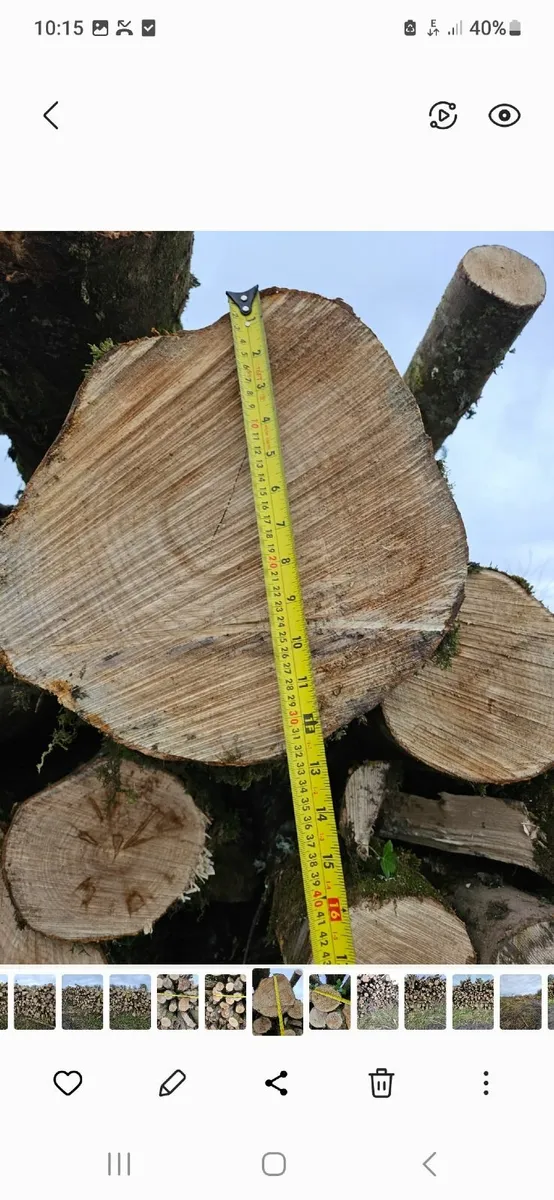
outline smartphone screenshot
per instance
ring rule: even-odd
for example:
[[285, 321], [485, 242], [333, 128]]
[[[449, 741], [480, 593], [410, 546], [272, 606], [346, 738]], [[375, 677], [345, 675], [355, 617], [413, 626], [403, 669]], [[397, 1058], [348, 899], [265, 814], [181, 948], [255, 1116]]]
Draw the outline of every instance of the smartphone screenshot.
[[135, 10], [83, 1], [81, 8], [8, 6], [2, 16], [0, 254], [0, 1186], [5, 1196], [227, 1197], [256, 1200], [317, 1192], [416, 1198], [546, 1194], [551, 1184], [550, 1139], [554, 1028], [554, 245], [550, 169], [554, 13], [538, 0], [515, 9], [321, 2], [175, 4], [162, 0]]

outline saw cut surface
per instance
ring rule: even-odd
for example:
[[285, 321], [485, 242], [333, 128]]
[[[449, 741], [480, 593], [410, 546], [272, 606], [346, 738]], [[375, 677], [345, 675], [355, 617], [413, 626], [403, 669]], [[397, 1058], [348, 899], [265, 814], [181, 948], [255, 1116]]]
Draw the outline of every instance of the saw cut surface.
[[213, 871], [205, 847], [208, 820], [173, 775], [122, 760], [116, 787], [107, 776], [104, 761], [97, 759], [20, 804], [3, 842], [2, 866], [15, 908], [30, 928], [51, 937], [84, 941], [101, 941], [149, 930], [155, 920], [182, 894], [198, 890], [198, 882]]
[[554, 763], [554, 616], [515, 580], [497, 570], [481, 570], [468, 576], [465, 597], [459, 616], [459, 651], [445, 670], [435, 662], [429, 662], [412, 678], [407, 680], [385, 699], [383, 710], [389, 729], [398, 743], [412, 755], [439, 771], [472, 781], [506, 783], [531, 778], [551, 768]]
[[[116, 739], [149, 755], [236, 764], [267, 760], [284, 754], [284, 741], [229, 315], [209, 328], [125, 344], [103, 358], [86, 378], [56, 442], [35, 473], [16, 511], [5, 520], [0, 538], [0, 642], [5, 662], [15, 673], [56, 694], [61, 702]], [[325, 736], [369, 709], [432, 654], [462, 597], [467, 563], [466, 537], [456, 506], [435, 464], [416, 403], [380, 342], [344, 303], [303, 292], [269, 290], [262, 297], [298, 562]]]

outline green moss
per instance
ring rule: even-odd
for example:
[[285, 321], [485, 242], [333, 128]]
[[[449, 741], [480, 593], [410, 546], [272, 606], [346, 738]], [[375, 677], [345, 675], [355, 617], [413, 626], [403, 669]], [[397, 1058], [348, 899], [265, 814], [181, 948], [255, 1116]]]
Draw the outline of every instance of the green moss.
[[445, 458], [437, 458], [435, 461], [437, 466], [452, 495], [454, 494], [452, 482], [447, 467]]
[[437, 892], [421, 873], [419, 859], [411, 851], [395, 848], [397, 867], [395, 875], [387, 880], [383, 876], [380, 863], [385, 843], [375, 837], [370, 844], [376, 856], [371, 855], [367, 861], [353, 860], [345, 864], [345, 872], [348, 896], [350, 904], [357, 903], [366, 898], [381, 904], [390, 900], [410, 896], [420, 897], [437, 896]]
[[488, 905], [486, 911], [486, 917], [487, 921], [491, 921], [502, 920], [508, 916], [510, 911], [508, 904], [503, 901], [491, 901]]
[[446, 634], [440, 643], [432, 657], [432, 661], [436, 663], [440, 668], [445, 670], [450, 668], [454, 657], [459, 653], [460, 645], [460, 621], [458, 620]]
[[46, 759], [55, 748], [67, 750], [75, 740], [79, 731], [83, 724], [77, 714], [70, 710], [62, 708], [58, 714], [56, 723], [52, 737], [47, 747], [42, 754], [40, 760], [36, 765], [37, 772], [40, 773]]
[[509, 577], [521, 586], [529, 595], [534, 596], [534, 589], [532, 585], [524, 578], [518, 575], [513, 574], [509, 576]]
[[96, 775], [104, 784], [107, 804], [112, 805], [122, 795], [127, 796], [128, 800], [135, 802], [139, 799], [139, 795], [134, 788], [123, 784], [121, 777], [121, 764], [124, 760], [133, 761], [140, 765], [144, 765], [144, 757], [123, 745], [104, 738], [99, 762], [96, 767]]
[[481, 565], [476, 562], [470, 561], [468, 564], [467, 571], [468, 575], [480, 573], [479, 572], [483, 569]]

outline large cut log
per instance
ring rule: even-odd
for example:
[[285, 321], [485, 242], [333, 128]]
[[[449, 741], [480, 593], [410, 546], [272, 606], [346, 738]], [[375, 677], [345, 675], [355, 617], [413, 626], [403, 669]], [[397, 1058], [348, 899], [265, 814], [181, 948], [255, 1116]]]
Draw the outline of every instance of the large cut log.
[[[230, 324], [228, 314], [210, 328], [135, 342], [106, 355], [85, 380], [61, 433], [0, 533], [0, 634], [7, 666], [19, 675], [55, 693], [61, 702], [118, 740], [149, 755], [241, 764], [273, 759], [285, 751]], [[467, 560], [465, 534], [456, 506], [434, 460], [415, 401], [378, 340], [344, 303], [308, 293], [271, 289], [262, 296], [298, 558], [324, 733], [331, 733], [372, 708], [397, 681], [414, 671], [435, 649], [461, 603]]]
[[439, 799], [406, 794], [400, 791], [390, 790], [385, 797], [375, 826], [380, 836], [419, 846], [425, 846], [459, 854], [475, 855], [521, 866], [540, 873], [543, 869], [543, 859], [535, 853], [542, 844], [541, 829], [524, 804], [492, 796], [439, 794]]
[[454, 430], [459, 421], [477, 402], [488, 379], [500, 365], [514, 342], [545, 298], [546, 284], [542, 271], [532, 260], [505, 246], [486, 245], [471, 248], [461, 261], [443, 296], [430, 324], [408, 367], [405, 378], [419, 404], [425, 427], [436, 451]]
[[15, 910], [0, 869], [0, 964], [6, 965], [65, 964], [69, 966], [104, 963], [106, 959], [99, 947], [91, 943], [83, 944], [46, 937], [32, 930], [22, 922]]
[[[400, 878], [387, 881], [370, 880], [363, 875], [347, 879], [349, 908], [357, 964], [390, 965], [394, 964], [457, 963], [463, 964], [475, 961], [475, 953], [464, 924], [418, 871], [413, 856], [400, 853]], [[294, 861], [276, 877], [271, 918], [271, 923], [285, 963], [311, 962], [309, 931], [303, 903], [300, 881]]]
[[468, 881], [458, 885], [450, 896], [453, 905], [468, 927], [480, 963], [551, 964], [554, 960], [554, 906], [546, 901], [508, 886], [489, 887], [484, 884]]
[[11, 454], [25, 480], [31, 475], [61, 428], [87, 364], [91, 361], [91, 344], [99, 345], [110, 338], [114, 344], [150, 334], [153, 328], [173, 331], [178, 323], [193, 280], [190, 270], [193, 234], [189, 232], [0, 232], [0, 432], [11, 438]]
[[2, 846], [2, 866], [15, 908], [31, 929], [49, 936], [82, 941], [100, 941], [147, 931], [179, 896], [192, 893], [213, 870], [206, 846], [207, 820], [175, 776], [122, 759], [115, 772], [108, 760], [98, 757], [79, 770], [24, 801], [16, 811]]
[[397, 742], [413, 756], [437, 770], [468, 781], [506, 783], [532, 778], [554, 765], [554, 616], [516, 580], [495, 570], [482, 569], [468, 575], [465, 598], [460, 611], [457, 646], [447, 666], [434, 659], [384, 698], [383, 712], [390, 731]]

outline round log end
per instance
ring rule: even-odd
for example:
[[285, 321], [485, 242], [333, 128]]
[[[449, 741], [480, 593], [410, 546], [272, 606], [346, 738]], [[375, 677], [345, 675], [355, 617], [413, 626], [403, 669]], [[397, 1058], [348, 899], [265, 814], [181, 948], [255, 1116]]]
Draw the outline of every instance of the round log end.
[[554, 766], [554, 616], [516, 580], [494, 569], [481, 569], [468, 576], [464, 601], [460, 610], [456, 651], [447, 663], [432, 659], [415, 675], [400, 685], [383, 701], [384, 716], [392, 736], [409, 754], [437, 770], [462, 779], [478, 782], [511, 783], [531, 778]]
[[469, 283], [486, 293], [515, 308], [535, 310], [542, 302], [546, 293], [546, 282], [542, 271], [533, 260], [510, 248], [500, 245], [484, 245], [471, 248], [464, 257], [461, 265]]
[[115, 784], [105, 760], [97, 758], [76, 772], [23, 802], [16, 812], [3, 844], [2, 865], [16, 910], [31, 928], [47, 936], [80, 941], [100, 941], [147, 931], [180, 895], [194, 891], [213, 869], [206, 848], [207, 819], [174, 776], [121, 759]]
[[414, 965], [432, 962], [439, 964], [459, 963], [463, 964], [475, 962], [475, 953], [464, 924], [457, 916], [432, 897], [407, 897], [389, 900], [379, 906], [369, 901], [356, 904], [350, 912], [357, 963]]

